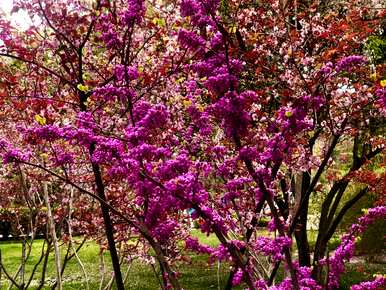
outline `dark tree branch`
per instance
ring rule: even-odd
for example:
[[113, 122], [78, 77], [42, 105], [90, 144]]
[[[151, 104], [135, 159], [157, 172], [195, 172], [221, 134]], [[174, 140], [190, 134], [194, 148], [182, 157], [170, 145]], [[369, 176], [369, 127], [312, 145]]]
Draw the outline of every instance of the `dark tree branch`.
[[325, 239], [328, 240], [331, 238], [337, 227], [349, 209], [352, 208], [355, 204], [357, 202], [368, 192], [369, 189], [370, 188], [366, 187], [361, 190], [352, 198], [344, 205], [337, 215], [329, 228], [325, 234]]

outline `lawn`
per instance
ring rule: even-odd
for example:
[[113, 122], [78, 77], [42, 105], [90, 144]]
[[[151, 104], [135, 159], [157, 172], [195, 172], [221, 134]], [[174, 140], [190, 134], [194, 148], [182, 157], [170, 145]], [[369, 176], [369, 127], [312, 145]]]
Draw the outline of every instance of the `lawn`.
[[[229, 265], [225, 264], [219, 264], [208, 265], [208, 255], [200, 255], [190, 254], [191, 262], [187, 263], [181, 263], [178, 268], [181, 273], [181, 277], [180, 281], [184, 288], [193, 290], [208, 289], [223, 289], [229, 272]], [[151, 266], [140, 262], [134, 262], [131, 267], [128, 276], [126, 284], [126, 289], [134, 289], [143, 290], [160, 289], [159, 283]], [[87, 242], [79, 252], [80, 259], [82, 260], [88, 276], [90, 289], [99, 289], [100, 274], [99, 263], [99, 247], [93, 242]], [[341, 289], [349, 289], [349, 286], [366, 278], [371, 279], [373, 273], [381, 272], [383, 265], [356, 265], [349, 266], [350, 271], [342, 278], [342, 285]], [[0, 246], [2, 261], [9, 273], [15, 273], [19, 264], [21, 253], [21, 246], [19, 242], [1, 242]], [[73, 289], [85, 289], [85, 281], [80, 267], [75, 259], [71, 259], [64, 272], [64, 289], [68, 290]], [[31, 273], [32, 269], [38, 258], [42, 244], [42, 240], [37, 240], [34, 244], [33, 253], [31, 259], [26, 266], [26, 273]], [[217, 245], [218, 242], [215, 236], [206, 236], [198, 231], [194, 231], [194, 235], [198, 237], [203, 243], [213, 246]], [[52, 283], [55, 279], [54, 257], [51, 254], [48, 263], [47, 282]], [[40, 271], [33, 280], [29, 289], [36, 289], [40, 278]], [[3, 272], [0, 289], [8, 289], [8, 284], [5, 279]], [[105, 252], [104, 257], [109, 268], [111, 270], [109, 263], [109, 255]], [[48, 285], [42, 289], [50, 289], [52, 288]], [[128, 269], [124, 267], [123, 273]], [[241, 287], [234, 289], [243, 289]]]
[[[217, 264], [208, 266], [208, 255], [195, 255], [191, 254], [191, 262], [187, 263], [181, 263], [179, 269], [181, 273], [181, 277], [180, 281], [185, 289], [218, 289], [218, 279], [220, 279], [220, 288], [224, 287], [230, 266], [222, 264], [219, 269]], [[151, 266], [140, 262], [134, 262], [130, 269], [126, 285], [126, 289], [160, 289], [159, 283]], [[93, 242], [87, 242], [79, 252], [79, 256], [85, 267], [89, 280], [90, 289], [99, 289], [100, 274], [99, 263], [99, 247]], [[21, 256], [21, 246], [20, 242], [0, 242], [0, 248], [3, 262], [8, 272], [14, 274], [17, 270]], [[85, 284], [81, 269], [74, 258], [67, 265], [63, 276], [64, 282], [64, 289], [68, 290], [73, 289], [85, 289]], [[34, 242], [33, 253], [26, 266], [26, 273], [31, 273], [34, 265], [38, 260], [43, 242], [41, 239]], [[47, 281], [51, 283], [55, 281], [54, 255], [51, 254], [48, 262]], [[213, 236], [208, 237], [198, 232], [194, 233], [205, 243], [213, 246], [217, 244], [217, 239]], [[40, 271], [31, 284], [30, 289], [36, 289], [40, 278]], [[1, 290], [8, 288], [8, 283], [5, 278], [3, 273], [1, 276]], [[104, 256], [106, 263], [111, 271], [109, 263], [109, 254], [106, 252]], [[42, 289], [50, 289], [52, 288], [48, 285]], [[127, 267], [124, 267], [123, 272], [126, 273]]]

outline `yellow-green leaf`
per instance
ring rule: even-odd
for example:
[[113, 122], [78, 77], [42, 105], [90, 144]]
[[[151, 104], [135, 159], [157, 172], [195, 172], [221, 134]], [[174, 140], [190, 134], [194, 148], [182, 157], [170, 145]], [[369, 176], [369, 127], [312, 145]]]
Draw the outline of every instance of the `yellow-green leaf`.
[[191, 100], [183, 100], [183, 104], [185, 108], [187, 108], [191, 106], [192, 102]]
[[45, 161], [49, 160], [48, 159], [48, 154], [47, 153], [44, 153], [40, 154], [40, 157]]
[[176, 80], [177, 85], [178, 84], [182, 83], [185, 79], [186, 78], [182, 77]]
[[165, 19], [161, 18], [159, 18], [155, 17], [154, 19], [153, 17], [152, 23], [155, 25], [162, 27], [166, 26], [166, 24]]
[[79, 84], [77, 86], [78, 90], [79, 90], [83, 92], [87, 92], [89, 89], [89, 87], [85, 85]]
[[231, 28], [230, 26], [229, 33], [233, 34], [236, 33], [237, 29], [237, 26], [232, 26]]
[[37, 122], [41, 125], [45, 125], [46, 123], [46, 118], [39, 115], [35, 115], [35, 117], [34, 117]]

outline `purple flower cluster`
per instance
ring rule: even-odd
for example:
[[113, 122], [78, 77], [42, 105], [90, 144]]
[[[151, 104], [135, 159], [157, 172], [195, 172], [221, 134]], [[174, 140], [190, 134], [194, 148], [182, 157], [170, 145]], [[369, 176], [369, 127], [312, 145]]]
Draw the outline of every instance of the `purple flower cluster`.
[[200, 8], [200, 5], [198, 1], [194, 0], [182, 0], [180, 8], [180, 12], [182, 17], [186, 17], [195, 15]]
[[126, 74], [128, 79], [130, 81], [137, 79], [139, 76], [137, 68], [136, 68], [132, 66], [116, 65], [114, 69], [114, 74], [117, 79], [117, 80], [122, 81], [126, 79]]
[[248, 105], [248, 102], [245, 94], [238, 95], [234, 92], [228, 92], [217, 102], [211, 107], [212, 114], [219, 119], [222, 120], [222, 124], [225, 130], [226, 135], [230, 137], [234, 136], [235, 132], [240, 135], [245, 134], [249, 125], [250, 125], [252, 120], [251, 117], [246, 109]]
[[195, 50], [204, 48], [206, 42], [205, 42], [204, 38], [203, 38], [194, 32], [188, 31], [184, 29], [180, 29], [178, 33], [178, 40], [180, 44], [183, 48], [189, 48]]
[[18, 149], [12, 148], [8, 148], [2, 156], [3, 162], [5, 164], [22, 161], [28, 161], [32, 155], [31, 152], [24, 152]]
[[236, 87], [237, 85], [237, 78], [233, 75], [226, 72], [227, 73], [218, 74], [214, 76], [210, 76], [204, 83], [205, 86], [208, 90], [213, 92], [219, 95], [226, 92], [227, 91], [232, 87]]
[[164, 105], [158, 104], [154, 106], [153, 106], [141, 120], [137, 123], [137, 127], [142, 127], [148, 130], [159, 128], [163, 127], [167, 122], [169, 118], [169, 114], [167, 109]]
[[292, 243], [292, 242], [291, 238], [287, 237], [277, 237], [273, 239], [266, 237], [260, 237], [256, 239], [256, 241], [254, 247], [258, 253], [261, 253], [267, 256], [268, 256], [272, 257], [273, 261], [279, 261], [283, 259], [284, 257], [282, 253], [283, 251], [282, 252], [283, 247], [290, 247]]
[[[118, 100], [119, 101], [123, 103], [130, 99], [131, 99], [135, 98], [136, 94], [136, 92], [132, 89], [131, 89], [124, 87], [117, 87], [110, 84], [103, 87], [98, 88], [94, 89], [93, 94], [94, 97], [98, 97], [98, 96], [102, 97], [106, 101], [110, 101], [114, 102]], [[131, 77], [135, 76], [132, 73]]]
[[188, 249], [198, 253], [208, 254], [212, 254], [214, 251], [214, 249], [209, 246], [200, 244], [197, 238], [188, 237], [185, 241], [185, 245], [186, 249]]
[[333, 72], [334, 68], [334, 66], [332, 62], [329, 62], [323, 66], [323, 67], [318, 71], [322, 74], [327, 76], [331, 74]]
[[281, 128], [284, 132], [292, 134], [300, 132], [312, 128], [312, 123], [306, 118], [308, 111], [305, 103], [303, 106], [294, 106], [289, 108], [283, 107], [278, 111], [279, 117], [279, 123]]
[[215, 228], [215, 230], [226, 234], [229, 230], [227, 226], [223, 217], [219, 215], [216, 211], [211, 208], [207, 206], [202, 206], [201, 210], [203, 215], [204, 221], [201, 225], [201, 230], [202, 232], [211, 233]]
[[211, 16], [214, 15], [219, 5], [219, 0], [206, 0], [202, 1], [192, 0], [181, 0], [180, 11], [182, 17], [191, 17], [191, 22], [195, 25], [200, 26], [198, 27], [203, 27], [207, 25], [215, 25], [211, 19]]
[[340, 60], [336, 65], [335, 67], [335, 71], [338, 73], [342, 71], [344, 71], [351, 72], [353, 67], [357, 66], [361, 66], [367, 63], [367, 61], [365, 57], [363, 56], [357, 55], [353, 55], [351, 56], [345, 57]]
[[[352, 225], [349, 233], [342, 237], [342, 241], [340, 245], [335, 251], [334, 255], [329, 258], [330, 273], [329, 274], [329, 289], [333, 289], [339, 286], [339, 278], [341, 274], [345, 271], [345, 261], [349, 261], [353, 257], [355, 250], [355, 246], [356, 236], [361, 234], [365, 231], [368, 226], [377, 220], [386, 218], [386, 206], [380, 206], [373, 208], [369, 209], [367, 213], [362, 217], [358, 219], [358, 223]], [[327, 262], [325, 259], [319, 262], [326, 264]]]
[[36, 144], [37, 140], [41, 139], [49, 141], [54, 141], [59, 139], [63, 137], [63, 133], [61, 131], [57, 126], [53, 125], [45, 125], [43, 126], [35, 127], [28, 129], [22, 131], [22, 132], [24, 136], [25, 140], [31, 144]]
[[215, 50], [222, 50], [224, 45], [224, 39], [221, 33], [219, 32], [217, 32], [211, 39], [210, 44], [212, 49]]
[[386, 87], [378, 89], [377, 89], [375, 93], [378, 98], [377, 103], [380, 107], [382, 110], [386, 110]]
[[176, 221], [172, 220], [167, 220], [167, 221], [159, 223], [153, 230], [153, 234], [159, 242], [163, 244], [167, 242], [173, 234], [175, 230], [179, 227], [179, 225]]
[[60, 166], [66, 164], [72, 164], [74, 162], [74, 158], [73, 154], [65, 152], [59, 151], [54, 161], [55, 165]]
[[[200, 134], [204, 136], [207, 135], [207, 136], [211, 135], [213, 129], [210, 121], [210, 117], [208, 113], [204, 111], [205, 112], [201, 112], [196, 106], [192, 105], [187, 110], [191, 117], [194, 124], [199, 130]], [[193, 131], [194, 131], [193, 127], [191, 127], [191, 136], [193, 135]]]
[[227, 64], [225, 55], [223, 53], [219, 53], [206, 59], [193, 64], [190, 66], [191, 70], [199, 75], [199, 77], [206, 78], [206, 81], [204, 81], [204, 86], [210, 91], [217, 95], [221, 95], [227, 92], [231, 89], [235, 89], [238, 85], [238, 81], [237, 76], [242, 72], [243, 68], [243, 64], [240, 60], [232, 59], [229, 60], [229, 67]]
[[79, 112], [77, 115], [77, 123], [78, 127], [83, 129], [90, 130], [94, 130], [96, 129], [96, 125], [92, 113], [88, 112]]
[[112, 49], [119, 48], [122, 44], [122, 42], [118, 34], [115, 30], [113, 26], [111, 24], [109, 20], [109, 16], [105, 14], [101, 15], [100, 19], [102, 35], [101, 37], [103, 41], [108, 49]]
[[225, 246], [221, 244], [215, 249], [211, 255], [211, 259], [221, 261], [225, 261], [229, 260], [231, 256], [226, 246]]
[[319, 73], [327, 77], [334, 75], [343, 71], [345, 71], [351, 73], [353, 69], [357, 66], [361, 66], [366, 64], [368, 63], [367, 59], [363, 56], [357, 55], [353, 55], [351, 56], [345, 57], [338, 61], [335, 65], [331, 62], [326, 63], [319, 71]]
[[[300, 288], [300, 289], [305, 290], [321, 290], [322, 288], [311, 276], [311, 272], [310, 268], [306, 267], [299, 267], [297, 270], [297, 276]], [[267, 288], [271, 290], [286, 290], [293, 289], [292, 280], [289, 278], [285, 278], [279, 285]]]
[[375, 280], [371, 281], [362, 282], [362, 283], [355, 285], [354, 284], [351, 288], [351, 290], [374, 290], [383, 289], [386, 285], [386, 278], [382, 276], [378, 276]]
[[243, 277], [243, 273], [242, 269], [239, 268], [236, 273], [235, 273], [232, 281], [232, 285], [235, 286], [239, 285], [241, 282]]
[[121, 157], [122, 152], [124, 152], [124, 146], [121, 141], [115, 139], [99, 137], [95, 139], [96, 143], [96, 148], [92, 156], [92, 158], [93, 162], [100, 163], [108, 163], [112, 162], [114, 158], [120, 159]]
[[123, 23], [131, 27], [134, 23], [139, 24], [140, 24], [145, 14], [145, 1], [143, 0], [127, 0], [128, 5], [128, 9], [122, 14], [121, 18]]
[[[306, 267], [300, 267], [298, 268], [297, 269], [297, 276], [300, 289], [305, 290], [321, 290], [322, 288], [311, 276], [311, 272], [310, 268]], [[254, 282], [255, 289], [284, 290], [288, 290], [293, 289], [292, 280], [289, 278], [285, 278], [285, 279], [278, 284], [279, 285], [271, 286], [269, 287], [266, 282], [262, 279], [260, 279]], [[245, 289], [249, 290], [249, 288]]]

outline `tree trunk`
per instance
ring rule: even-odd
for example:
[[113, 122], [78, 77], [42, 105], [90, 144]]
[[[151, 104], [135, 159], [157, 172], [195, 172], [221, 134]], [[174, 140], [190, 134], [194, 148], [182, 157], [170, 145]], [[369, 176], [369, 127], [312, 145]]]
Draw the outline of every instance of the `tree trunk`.
[[[113, 225], [110, 217], [109, 210], [105, 203], [101, 202], [100, 205], [103, 217], [105, 229], [106, 237], [107, 237], [110, 254], [114, 272], [117, 290], [124, 290], [124, 285], [122, 277], [121, 271], [118, 254], [116, 249], [114, 236], [113, 229]], [[106, 202], [106, 198], [100, 168], [96, 163], [92, 162], [92, 168], [94, 173], [95, 181], [97, 189], [97, 193], [100, 199]], [[95, 149], [95, 144], [90, 144], [90, 155], [91, 157]]]
[[53, 243], [55, 256], [55, 265], [57, 277], [57, 281], [56, 279], [58, 290], [62, 290], [61, 266], [59, 247], [55, 229], [55, 225], [54, 220], [52, 214], [51, 207], [48, 194], [48, 190], [47, 183], [43, 181], [43, 191], [45, 200], [47, 207], [47, 213], [49, 228]]
[[295, 235], [298, 251], [298, 253], [299, 257], [298, 258], [300, 267], [301, 266], [310, 266], [311, 263], [310, 258], [310, 252], [307, 234], [307, 225], [308, 205], [308, 201], [307, 204], [307, 208], [304, 209], [301, 214], [299, 218], [299, 222], [298, 227], [295, 231]]
[[298, 252], [299, 258], [298, 256], [299, 266], [310, 266], [311, 262], [310, 256], [310, 252], [307, 233], [307, 224], [309, 201], [309, 197], [306, 197], [306, 194], [309, 189], [310, 183], [310, 177], [311, 173], [309, 170], [308, 172], [304, 172], [299, 176], [296, 177], [296, 184], [295, 188], [296, 192], [296, 203], [299, 207], [303, 199], [305, 199], [303, 202], [296, 228], [294, 233], [297, 245]]
[[[100, 166], [96, 162], [91, 161], [92, 168], [94, 175], [96, 188], [98, 197], [101, 199], [100, 206], [104, 222], [105, 232], [108, 242], [109, 249], [117, 288], [117, 290], [124, 290], [124, 285], [122, 277], [118, 254], [116, 249], [113, 229], [113, 225], [111, 220], [110, 213], [108, 206], [104, 203], [107, 202]], [[82, 112], [87, 112], [87, 107], [85, 104], [87, 100], [88, 96], [85, 92], [79, 91], [80, 108]], [[81, 58], [82, 54], [80, 49], [79, 56], [79, 73], [79, 83], [84, 85], [83, 79], [82, 64], [82, 60]], [[92, 143], [89, 147], [89, 152], [90, 158], [92, 161], [92, 156], [95, 150], [96, 144]]]
[[327, 242], [323, 241], [318, 241], [320, 242], [315, 245], [315, 250], [313, 263], [312, 276], [316, 281], [321, 282], [322, 282], [322, 272], [323, 266], [318, 263], [318, 261], [324, 257], [326, 250], [327, 246]]

